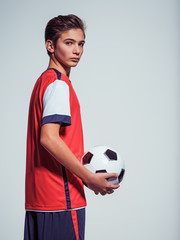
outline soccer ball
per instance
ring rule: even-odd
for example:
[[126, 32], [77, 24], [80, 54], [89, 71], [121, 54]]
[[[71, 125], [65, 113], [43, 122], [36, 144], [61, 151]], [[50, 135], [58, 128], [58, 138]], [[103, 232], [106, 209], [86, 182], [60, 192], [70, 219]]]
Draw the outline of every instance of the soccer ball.
[[97, 146], [92, 148], [88, 151], [82, 156], [82, 164], [89, 170], [94, 173], [118, 173], [118, 177], [112, 178], [106, 179], [113, 184], [117, 184], [121, 182], [124, 176], [125, 170], [124, 162], [123, 161], [119, 153], [111, 148], [110, 148], [106, 146]]

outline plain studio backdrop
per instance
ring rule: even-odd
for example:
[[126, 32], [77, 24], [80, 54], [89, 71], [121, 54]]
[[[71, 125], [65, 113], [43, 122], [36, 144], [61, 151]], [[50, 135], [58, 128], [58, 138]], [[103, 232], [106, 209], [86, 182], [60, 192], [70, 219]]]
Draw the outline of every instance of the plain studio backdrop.
[[0, 97], [1, 121], [0, 167], [1, 171], [0, 192], [0, 221], [1, 225], [0, 240], [18, 240], [23, 239], [24, 222], [24, 188], [25, 166], [26, 135], [29, 100], [35, 81], [48, 65], [48, 58], [44, 44], [44, 29], [48, 20], [60, 14], [66, 14], [73, 13], [85, 20], [87, 26], [85, 52], [77, 68], [72, 70], [70, 78], [79, 98], [81, 106], [85, 144], [85, 151], [96, 145], [107, 145], [116, 149], [121, 153], [126, 165], [125, 177], [119, 189], [109, 196], [97, 196], [86, 188], [87, 201], [88, 203], [86, 221], [86, 240], [106, 240], [111, 239], [134, 240], [180, 240], [179, 224], [180, 214], [179, 151], [178, 147], [179, 141], [179, 74], [178, 70], [179, 58], [179, 1], [173, 0], [144, 0], [90, 1], [82, 0], [58, 1], [54, 0], [26, 1], [17, 1], [1, 1], [1, 38], [1, 80]]

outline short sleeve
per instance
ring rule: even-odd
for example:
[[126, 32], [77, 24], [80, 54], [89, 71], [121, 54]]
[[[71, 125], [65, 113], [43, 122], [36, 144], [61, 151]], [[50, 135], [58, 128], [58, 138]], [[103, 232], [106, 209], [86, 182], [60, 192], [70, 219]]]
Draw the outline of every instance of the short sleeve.
[[47, 123], [51, 123], [60, 122], [64, 125], [71, 125], [70, 105], [69, 102], [69, 87], [64, 81], [58, 80], [56, 80], [48, 86], [44, 94], [43, 99], [43, 108], [42, 125]]

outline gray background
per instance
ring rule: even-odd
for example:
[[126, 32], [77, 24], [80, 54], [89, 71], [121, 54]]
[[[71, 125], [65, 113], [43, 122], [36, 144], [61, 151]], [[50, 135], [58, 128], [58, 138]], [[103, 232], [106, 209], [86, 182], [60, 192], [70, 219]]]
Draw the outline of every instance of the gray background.
[[86, 150], [95, 145], [108, 145], [118, 150], [121, 154], [126, 164], [126, 175], [121, 187], [113, 195], [103, 197], [94, 195], [92, 191], [86, 190], [88, 204], [87, 211], [86, 240], [112, 239], [133, 240], [176, 240], [180, 239], [179, 224], [180, 217], [179, 206], [180, 197], [179, 186], [179, 119], [179, 33], [178, 29], [179, 13], [179, 1], [171, 0], [162, 0], [90, 1], [80, 0], [58, 1], [54, 0], [50, 1], [22, 1], [1, 1], [0, 19], [1, 33], [0, 41], [1, 45], [1, 83], [0, 94], [1, 124], [0, 165], [1, 173], [0, 190], [1, 194], [0, 215], [1, 230], [0, 239], [11, 240], [18, 240], [23, 238], [24, 213], [24, 188], [26, 135], [28, 108], [30, 95], [34, 84], [37, 78], [47, 67], [48, 61], [43, 38], [45, 25], [49, 19], [60, 14], [74, 13], [86, 21], [87, 27], [87, 36], [84, 55], [77, 69], [72, 69], [71, 80], [77, 92], [81, 105]]

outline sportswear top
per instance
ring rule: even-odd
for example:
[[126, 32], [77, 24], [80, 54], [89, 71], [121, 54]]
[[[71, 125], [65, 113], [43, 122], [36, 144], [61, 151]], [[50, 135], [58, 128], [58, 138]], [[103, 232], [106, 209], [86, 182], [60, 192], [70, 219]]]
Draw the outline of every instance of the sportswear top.
[[25, 208], [28, 210], [55, 211], [84, 207], [86, 203], [83, 185], [82, 181], [75, 175], [59, 163], [40, 143], [40, 138], [41, 126], [44, 124], [61, 122], [60, 132], [60, 136], [80, 162], [84, 152], [82, 124], [81, 122], [80, 107], [78, 100], [69, 78], [55, 69], [49, 68], [40, 76], [35, 85], [31, 96], [28, 120], [27, 142], [26, 165], [25, 201]]

